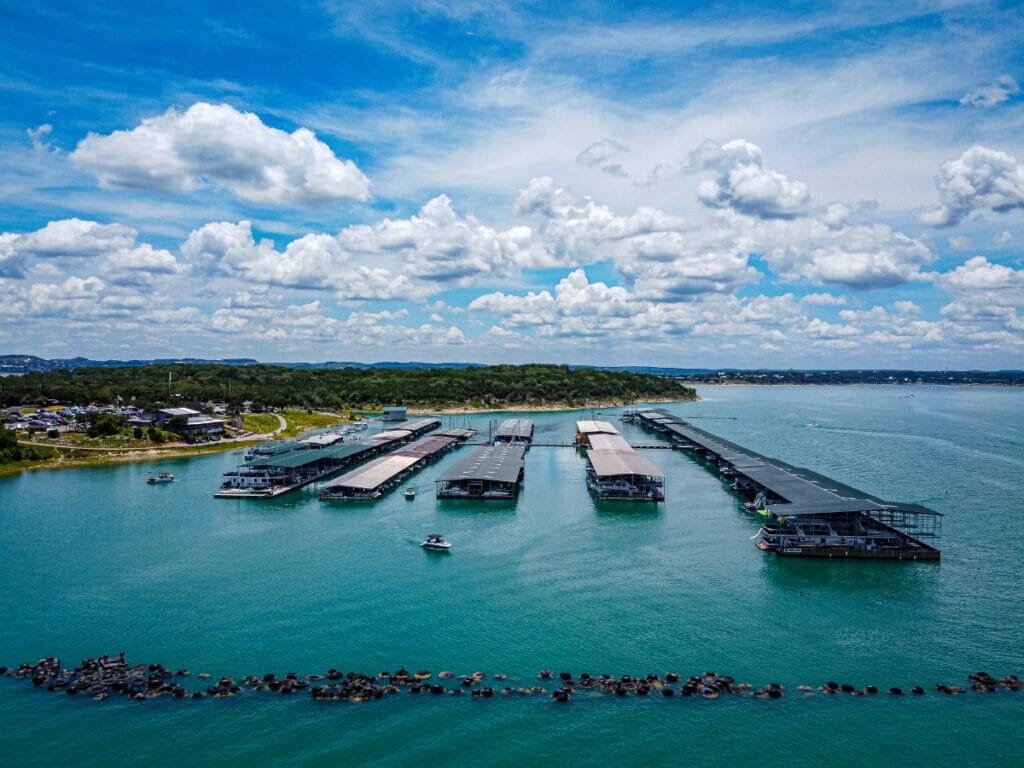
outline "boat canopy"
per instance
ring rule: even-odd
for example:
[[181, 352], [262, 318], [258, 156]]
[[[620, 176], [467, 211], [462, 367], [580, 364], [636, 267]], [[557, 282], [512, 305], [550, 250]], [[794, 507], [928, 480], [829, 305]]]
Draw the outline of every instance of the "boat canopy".
[[588, 451], [587, 455], [596, 475], [600, 477], [609, 477], [629, 475], [664, 479], [662, 471], [646, 458], [630, 448], [626, 450], [604, 449], [593, 449]]

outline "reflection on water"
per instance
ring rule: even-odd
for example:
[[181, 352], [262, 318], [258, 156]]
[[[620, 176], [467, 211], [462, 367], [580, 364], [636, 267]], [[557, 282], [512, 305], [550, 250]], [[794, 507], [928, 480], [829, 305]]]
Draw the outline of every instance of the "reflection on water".
[[940, 576], [938, 570], [943, 566], [938, 562], [903, 563], [898, 561], [847, 561], [840, 559], [815, 559], [778, 556], [757, 552], [764, 560], [763, 575], [766, 582], [765, 587], [793, 591], [812, 592], [817, 599], [841, 598], [845, 595], [885, 594], [904, 595], [911, 600], [926, 599], [925, 591], [936, 589]]

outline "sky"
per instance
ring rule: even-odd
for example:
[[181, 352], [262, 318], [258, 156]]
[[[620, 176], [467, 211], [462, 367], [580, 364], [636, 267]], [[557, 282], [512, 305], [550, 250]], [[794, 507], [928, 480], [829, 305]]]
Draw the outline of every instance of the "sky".
[[1023, 369], [1024, 347], [1024, 4], [986, 1], [691, 3], [448, 0], [277, 2], [0, 2], [0, 353], [101, 359], [252, 358], [266, 362], [399, 361], [735, 368]]

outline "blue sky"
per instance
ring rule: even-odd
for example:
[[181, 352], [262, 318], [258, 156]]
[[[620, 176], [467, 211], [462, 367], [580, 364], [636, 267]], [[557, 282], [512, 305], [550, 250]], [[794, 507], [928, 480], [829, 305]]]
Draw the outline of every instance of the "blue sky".
[[0, 352], [90, 358], [250, 357], [265, 361], [389, 360], [735, 367], [1024, 368], [1024, 112], [1021, 5], [994, 2], [653, 4], [592, 2], [325, 2], [295, 3], [0, 4], [0, 289], [4, 293]]

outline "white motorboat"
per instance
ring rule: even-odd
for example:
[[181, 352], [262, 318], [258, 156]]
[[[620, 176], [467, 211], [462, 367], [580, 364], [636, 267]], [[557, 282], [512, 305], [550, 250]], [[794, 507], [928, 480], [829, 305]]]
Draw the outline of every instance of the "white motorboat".
[[451, 548], [451, 543], [445, 540], [441, 534], [429, 534], [426, 539], [419, 545], [426, 550], [448, 552]]

